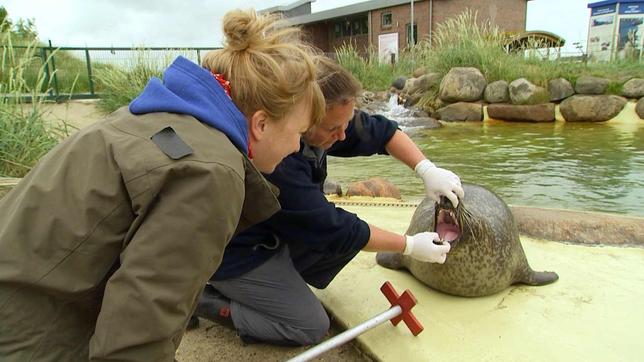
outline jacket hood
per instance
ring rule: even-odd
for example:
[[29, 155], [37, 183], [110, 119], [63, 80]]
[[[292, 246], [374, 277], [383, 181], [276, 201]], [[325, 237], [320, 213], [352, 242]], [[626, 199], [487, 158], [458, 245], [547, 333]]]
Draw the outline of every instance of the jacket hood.
[[248, 127], [245, 117], [228, 96], [212, 74], [208, 71], [180, 55], [164, 72], [163, 81], [154, 76], [147, 84], [142, 93], [129, 104], [129, 111], [134, 114], [143, 114], [157, 112], [165, 112], [190, 115], [224, 133], [238, 149], [244, 153], [248, 154]]

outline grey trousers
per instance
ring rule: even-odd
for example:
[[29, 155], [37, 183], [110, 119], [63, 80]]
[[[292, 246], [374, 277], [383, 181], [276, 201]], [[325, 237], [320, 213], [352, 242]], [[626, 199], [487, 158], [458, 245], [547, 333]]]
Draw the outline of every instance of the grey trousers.
[[280, 252], [254, 270], [235, 278], [208, 282], [231, 301], [231, 316], [235, 327], [241, 338], [247, 341], [258, 341], [283, 345], [308, 345], [320, 342], [326, 334], [329, 328], [330, 322], [325, 310], [293, 265], [289, 254], [288, 247], [284, 246]]

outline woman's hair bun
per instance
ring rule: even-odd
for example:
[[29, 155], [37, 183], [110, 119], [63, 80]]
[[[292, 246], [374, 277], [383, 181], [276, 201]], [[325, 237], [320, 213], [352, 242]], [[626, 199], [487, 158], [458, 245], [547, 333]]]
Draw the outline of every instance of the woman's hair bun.
[[225, 15], [223, 21], [223, 29], [225, 36], [225, 47], [232, 51], [243, 51], [251, 47], [255, 44], [261, 43], [264, 31], [269, 24], [264, 17], [258, 17], [253, 10], [243, 11], [245, 10], [232, 10]]

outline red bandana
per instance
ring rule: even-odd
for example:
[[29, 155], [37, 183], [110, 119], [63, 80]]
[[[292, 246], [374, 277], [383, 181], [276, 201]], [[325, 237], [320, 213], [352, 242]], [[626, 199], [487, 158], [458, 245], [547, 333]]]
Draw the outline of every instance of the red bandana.
[[[226, 80], [222, 73], [216, 73], [212, 72], [212, 74], [220, 85], [221, 85], [228, 97], [231, 99], [231, 90], [230, 81]], [[250, 138], [248, 140], [248, 155], [249, 159], [253, 159]]]
[[231, 97], [231, 91], [230, 82], [224, 78], [223, 74], [212, 72], [214, 73], [212, 73], [215, 78], [222, 87], [230, 99]]

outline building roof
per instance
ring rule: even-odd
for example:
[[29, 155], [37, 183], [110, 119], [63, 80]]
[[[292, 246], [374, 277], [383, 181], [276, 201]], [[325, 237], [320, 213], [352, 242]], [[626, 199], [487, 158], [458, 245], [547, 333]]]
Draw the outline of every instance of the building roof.
[[391, 7], [403, 4], [408, 4], [411, 0], [372, 0], [328, 10], [299, 16], [287, 19], [291, 25], [298, 25], [311, 23], [355, 14], [383, 8]]
[[280, 5], [260, 10], [258, 13], [263, 13], [282, 12], [286, 12], [298, 7], [307, 3], [312, 3], [316, 1], [317, 0], [299, 0], [287, 5]]
[[[526, 31], [515, 35], [510, 38], [507, 45], [509, 50], [519, 50], [524, 49], [528, 46], [535, 46], [539, 48], [552, 48], [563, 47], [565, 44], [565, 39], [553, 33], [545, 31], [538, 30], [536, 31]], [[535, 43], [530, 44], [531, 40]]]
[[587, 7], [590, 8], [615, 4], [620, 3], [637, 3], [644, 2], [643, 0], [603, 0], [605, 1], [601, 1], [592, 3], [588, 3]]

